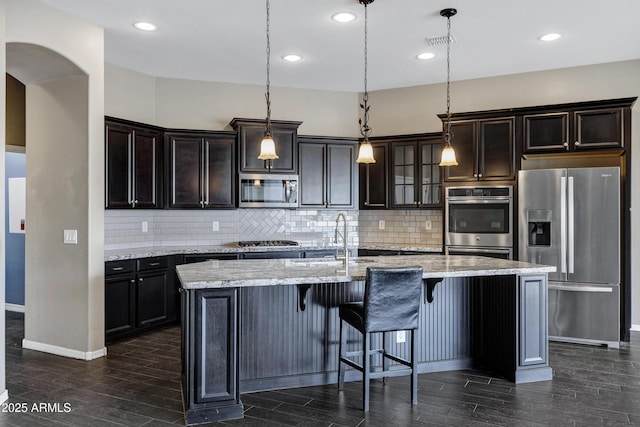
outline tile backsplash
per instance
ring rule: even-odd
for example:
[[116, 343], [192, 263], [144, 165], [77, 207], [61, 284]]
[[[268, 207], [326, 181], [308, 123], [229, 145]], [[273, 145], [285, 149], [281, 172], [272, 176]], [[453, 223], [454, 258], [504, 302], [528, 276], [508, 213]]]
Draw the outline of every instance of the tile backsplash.
[[[349, 246], [358, 246], [358, 211], [322, 210], [254, 209], [238, 209], [234, 210], [105, 210], [105, 250], [158, 246], [207, 246], [222, 245], [243, 240], [279, 240], [284, 239], [298, 241], [301, 245], [324, 247], [333, 245], [337, 214], [342, 211], [347, 215], [349, 242]], [[145, 221], [148, 231], [142, 232]], [[216, 222], [218, 230], [214, 232], [214, 222]]]
[[[386, 211], [366, 211], [262, 209], [238, 209], [232, 210], [105, 210], [105, 250], [112, 250], [145, 247], [174, 246], [212, 246], [223, 245], [243, 240], [263, 240], [284, 239], [297, 241], [303, 246], [333, 247], [337, 213], [343, 212], [347, 215], [350, 246], [385, 245], [442, 247], [442, 212], [437, 210], [429, 211], [400, 210]], [[380, 230], [380, 221], [384, 221], [384, 229]], [[431, 227], [429, 231], [425, 226], [429, 220]], [[143, 223], [146, 223], [147, 231], [143, 231]], [[216, 221], [217, 231], [213, 230]]]
[[[443, 224], [443, 215], [441, 210], [364, 210], [359, 212], [359, 221], [358, 226], [360, 246], [373, 245], [412, 246], [425, 246], [441, 248], [443, 244], [442, 230]], [[381, 229], [381, 221], [384, 221], [383, 229]]]

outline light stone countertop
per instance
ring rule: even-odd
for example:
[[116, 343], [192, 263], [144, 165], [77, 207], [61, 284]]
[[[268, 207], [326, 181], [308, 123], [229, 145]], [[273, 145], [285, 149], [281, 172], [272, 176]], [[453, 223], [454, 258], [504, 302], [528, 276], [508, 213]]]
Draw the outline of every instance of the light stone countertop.
[[[321, 250], [336, 250], [338, 246], [327, 246], [323, 247], [315, 246], [273, 246], [251, 247], [239, 247], [230, 243], [229, 245], [209, 246], [168, 246], [164, 247], [160, 246], [105, 250], [104, 255], [104, 261], [115, 261], [162, 256], [186, 254], [229, 253], [268, 252], [272, 252], [294, 250], [304, 251]], [[412, 246], [403, 246], [385, 245], [381, 244], [379, 245], [360, 245], [360, 249], [394, 250], [401, 251], [407, 251], [431, 253], [442, 253], [442, 248], [438, 247]], [[352, 250], [357, 250], [359, 247], [351, 247]]]
[[182, 287], [187, 290], [217, 288], [309, 284], [347, 282], [364, 280], [367, 267], [397, 267], [422, 266], [424, 270], [423, 278], [464, 277], [545, 273], [556, 271], [556, 267], [485, 257], [471, 256], [417, 255], [387, 257], [361, 257], [351, 259], [347, 273], [341, 261], [322, 259], [274, 259], [209, 261], [176, 266]]

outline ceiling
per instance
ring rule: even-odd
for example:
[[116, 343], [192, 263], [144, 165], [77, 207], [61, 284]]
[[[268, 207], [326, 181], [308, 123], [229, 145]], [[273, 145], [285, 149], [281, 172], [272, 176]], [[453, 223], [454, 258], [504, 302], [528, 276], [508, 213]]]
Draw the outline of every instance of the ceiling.
[[[441, 9], [455, 7], [459, 13], [450, 20], [455, 41], [451, 47], [451, 81], [601, 63], [640, 59], [640, 0], [547, 0], [525, 1], [501, 0], [377, 0], [368, 6], [368, 89], [375, 90], [438, 83], [446, 80], [446, 46], [428, 47], [427, 37], [446, 35], [446, 19], [438, 15]], [[107, 62], [154, 76], [197, 80], [251, 84], [266, 84], [266, 0], [98, 0], [39, 0], [45, 3], [105, 28], [105, 58]], [[355, 0], [271, 0], [271, 82], [273, 86], [359, 92], [363, 89], [364, 53], [364, 7]], [[339, 24], [331, 20], [331, 15], [343, 11], [354, 12], [359, 17], [349, 24]], [[159, 29], [154, 32], [142, 32], [131, 25], [137, 21], [152, 21]], [[541, 42], [536, 38], [550, 32], [562, 33], [564, 37], [554, 42]], [[287, 63], [280, 58], [291, 52], [304, 56], [298, 63]], [[417, 60], [416, 55], [426, 50], [437, 54], [436, 58], [426, 61]]]

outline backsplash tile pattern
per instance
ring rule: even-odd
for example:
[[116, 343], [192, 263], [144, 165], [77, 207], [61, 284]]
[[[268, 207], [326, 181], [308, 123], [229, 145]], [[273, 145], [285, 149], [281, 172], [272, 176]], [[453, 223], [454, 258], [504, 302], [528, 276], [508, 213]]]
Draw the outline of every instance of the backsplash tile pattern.
[[[360, 246], [373, 245], [416, 246], [426, 246], [439, 248], [443, 246], [442, 230], [443, 224], [443, 215], [441, 210], [364, 210], [359, 212], [359, 222], [358, 226]], [[427, 221], [430, 221], [431, 228], [427, 231], [426, 226]], [[380, 230], [380, 221], [384, 221], [384, 229]]]
[[[324, 210], [250, 209], [228, 210], [105, 210], [105, 250], [112, 250], [159, 246], [214, 246], [223, 245], [243, 240], [262, 240], [281, 239], [294, 240], [305, 246], [329, 247], [334, 246], [333, 241], [337, 214], [342, 211], [347, 215], [349, 240], [349, 246], [358, 246], [358, 211]], [[219, 231], [213, 231], [213, 221], [218, 221]], [[147, 223], [148, 231], [142, 232], [143, 221]]]

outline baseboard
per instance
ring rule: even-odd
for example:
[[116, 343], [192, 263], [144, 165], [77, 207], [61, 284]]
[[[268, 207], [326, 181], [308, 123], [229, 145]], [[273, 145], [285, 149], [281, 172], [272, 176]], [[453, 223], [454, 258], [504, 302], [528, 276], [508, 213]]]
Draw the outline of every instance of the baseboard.
[[92, 352], [84, 352], [53, 345], [33, 341], [25, 339], [22, 342], [22, 347], [26, 349], [34, 350], [52, 354], [70, 358], [85, 360], [87, 361], [106, 356], [107, 352], [106, 347]]
[[632, 323], [630, 330], [633, 331], [635, 331], [640, 332], [640, 324], [633, 325]]
[[23, 305], [9, 303], [5, 303], [5, 310], [8, 311], [14, 312], [25, 313], [25, 306]]
[[9, 397], [7, 388], [1, 393], [0, 394], [0, 404], [1, 404], [7, 401]]

